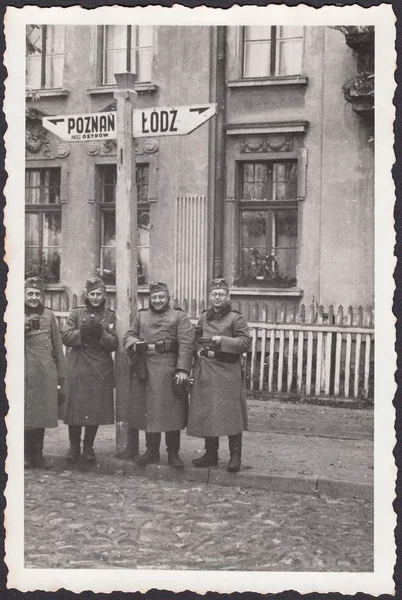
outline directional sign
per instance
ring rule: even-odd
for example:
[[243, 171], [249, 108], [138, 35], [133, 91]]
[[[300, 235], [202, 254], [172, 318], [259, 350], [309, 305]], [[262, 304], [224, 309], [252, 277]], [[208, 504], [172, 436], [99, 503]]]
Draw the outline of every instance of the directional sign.
[[133, 134], [135, 138], [140, 137], [170, 136], [184, 135], [188, 134], [196, 129], [216, 114], [216, 103], [211, 104], [202, 104], [186, 106], [166, 107], [161, 107], [139, 110], [134, 110], [133, 129]]
[[[196, 129], [216, 114], [216, 103], [199, 105], [155, 108], [133, 111], [133, 137], [147, 137], [181, 135], [186, 135]], [[117, 139], [116, 124], [116, 111], [86, 114], [78, 114], [49, 117], [44, 117], [42, 121], [45, 128], [64, 140], [74, 142], [81, 141]]]
[[112, 139], [116, 139], [116, 112], [99, 112], [101, 113], [83, 114], [67, 115], [51, 117], [44, 117], [42, 121], [44, 127], [64, 140], [69, 141], [86, 141], [99, 139], [103, 140]]

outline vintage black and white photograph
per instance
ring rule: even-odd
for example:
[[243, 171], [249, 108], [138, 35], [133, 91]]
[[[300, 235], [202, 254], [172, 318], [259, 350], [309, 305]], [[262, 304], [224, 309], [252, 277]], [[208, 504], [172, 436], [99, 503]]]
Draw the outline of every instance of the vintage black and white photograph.
[[8, 122], [6, 208], [8, 282], [8, 477], [7, 558], [10, 585], [22, 590], [47, 589], [144, 591], [150, 587], [204, 591], [328, 591], [392, 593], [394, 554], [393, 374], [395, 367], [392, 298], [394, 190], [391, 177], [392, 155], [394, 26], [391, 6], [366, 10], [359, 7], [281, 11], [281, 7], [226, 11], [174, 9], [39, 9], [7, 10], [6, 21], [7, 48], [6, 117]]

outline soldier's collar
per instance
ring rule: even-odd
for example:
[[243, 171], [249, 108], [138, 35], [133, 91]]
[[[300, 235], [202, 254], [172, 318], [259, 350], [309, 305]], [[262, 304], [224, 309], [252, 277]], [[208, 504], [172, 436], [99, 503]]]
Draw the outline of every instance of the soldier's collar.
[[30, 315], [35, 314], [42, 315], [44, 311], [44, 305], [42, 304], [38, 304], [40, 305], [36, 308], [32, 308], [26, 305], [25, 306], [25, 313], [26, 315]]
[[212, 307], [208, 309], [206, 313], [206, 317], [207, 321], [212, 321], [210, 320], [218, 319], [224, 316], [229, 313], [232, 309], [231, 305], [232, 304], [228, 303], [220, 310], [216, 312]]

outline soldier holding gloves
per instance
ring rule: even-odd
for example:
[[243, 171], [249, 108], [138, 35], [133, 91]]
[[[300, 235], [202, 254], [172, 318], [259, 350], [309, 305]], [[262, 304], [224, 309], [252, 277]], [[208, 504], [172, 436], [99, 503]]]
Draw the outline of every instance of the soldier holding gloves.
[[67, 363], [67, 396], [64, 417], [64, 421], [69, 427], [69, 435], [70, 447], [65, 459], [73, 463], [79, 459], [81, 451], [81, 427], [86, 427], [83, 442], [83, 459], [89, 461], [95, 461], [96, 457], [93, 448], [94, 441], [99, 425], [114, 424], [114, 414], [113, 392], [114, 384], [114, 368], [112, 354], [118, 347], [118, 339], [115, 332], [115, 312], [105, 306], [106, 288], [102, 278], [92, 277], [86, 281], [86, 296], [85, 305], [73, 308], [70, 313], [66, 327], [62, 333], [62, 340], [64, 345], [71, 348]]

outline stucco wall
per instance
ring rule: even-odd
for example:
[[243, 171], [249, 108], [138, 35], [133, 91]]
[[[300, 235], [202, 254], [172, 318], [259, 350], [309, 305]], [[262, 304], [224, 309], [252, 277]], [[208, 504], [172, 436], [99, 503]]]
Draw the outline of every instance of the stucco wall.
[[[309, 125], [304, 138], [304, 146], [308, 149], [307, 191], [305, 200], [299, 202], [299, 247], [296, 285], [304, 291], [300, 301], [306, 304], [316, 301], [323, 304], [368, 306], [373, 304], [374, 282], [373, 248], [374, 208], [373, 154], [368, 127], [354, 112], [343, 96], [342, 84], [356, 73], [356, 61], [341, 32], [327, 27], [305, 27], [304, 49], [302, 63], [302, 74], [308, 77], [307, 87], [284, 86], [229, 88], [227, 99], [227, 121], [231, 124], [301, 121], [308, 121]], [[236, 269], [235, 248], [237, 243], [236, 216], [236, 203], [227, 203], [226, 208], [225, 251], [226, 276], [231, 277]], [[229, 28], [227, 80], [237, 79], [239, 70], [238, 36], [235, 28]], [[235, 160], [228, 152], [228, 162]], [[277, 299], [281, 304], [285, 300], [278, 295]], [[269, 297], [267, 302], [275, 302], [275, 298]]]

